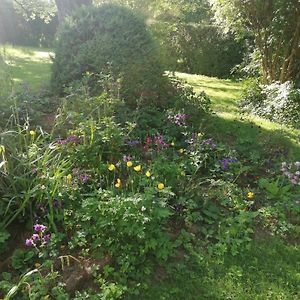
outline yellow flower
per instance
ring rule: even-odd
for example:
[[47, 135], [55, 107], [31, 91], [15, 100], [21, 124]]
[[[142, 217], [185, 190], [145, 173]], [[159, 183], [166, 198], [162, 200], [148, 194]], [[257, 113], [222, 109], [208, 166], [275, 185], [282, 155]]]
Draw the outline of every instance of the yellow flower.
[[162, 183], [159, 183], [157, 187], [158, 187], [159, 190], [163, 190], [165, 187], [166, 186]]
[[127, 162], [127, 167], [132, 167], [133, 163], [130, 161]]
[[184, 153], [184, 148], [183, 150], [182, 148], [177, 151], [182, 154]]
[[175, 146], [175, 143], [173, 142], [171, 142], [171, 146]]
[[248, 192], [247, 195], [248, 200], [249, 199], [253, 199], [254, 197], [254, 193], [252, 192]]
[[110, 164], [108, 167], [109, 172], [110, 171], [114, 171], [116, 168], [114, 164]]
[[32, 130], [28, 133], [33, 137], [36, 135], [36, 132]]
[[121, 181], [118, 177], [116, 184], [115, 185], [116, 188], [120, 188], [121, 186]]
[[148, 177], [151, 177], [151, 174], [149, 170], [145, 173], [146, 177], [150, 178]]
[[201, 137], [205, 134], [201, 133], [198, 133], [197, 136], [199, 137]]
[[134, 170], [137, 172], [141, 171], [141, 165], [138, 165], [134, 167]]

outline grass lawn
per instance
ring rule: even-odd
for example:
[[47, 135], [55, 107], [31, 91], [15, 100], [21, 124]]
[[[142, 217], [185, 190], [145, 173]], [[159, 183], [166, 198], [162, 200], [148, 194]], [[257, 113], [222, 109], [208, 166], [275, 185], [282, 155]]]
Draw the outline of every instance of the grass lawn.
[[257, 299], [262, 300], [270, 299], [283, 300], [287, 299], [291, 300], [300, 298], [300, 247], [290, 245], [286, 245], [279, 240], [274, 238], [270, 239], [253, 241], [249, 249], [236, 256], [227, 255], [220, 260], [204, 257], [201, 252], [195, 254], [191, 261], [184, 265], [180, 264], [174, 264], [170, 271], [168, 280], [160, 281], [159, 279], [153, 283], [153, 287], [148, 294], [144, 295], [142, 299], [148, 300], [158, 299], [159, 300], [222, 300], [226, 299], [251, 300]]
[[[185, 263], [174, 262], [166, 274], [159, 275], [156, 281], [151, 283], [152, 288], [146, 295], [139, 295], [136, 299], [180, 300], [225, 299], [262, 299], [300, 299], [300, 247], [284, 243], [272, 237], [267, 238], [254, 240], [250, 245], [249, 249], [241, 251], [239, 255], [235, 256], [227, 255], [220, 260], [206, 257], [200, 248], [198, 253], [194, 253]], [[242, 91], [242, 83], [203, 76], [177, 73], [178, 77], [187, 81], [198, 92], [204, 91], [212, 98], [215, 114], [212, 118], [210, 124], [204, 125], [214, 138], [245, 152], [251, 159], [256, 160], [278, 150], [287, 151], [286, 156], [295, 159], [300, 159], [300, 130], [293, 130], [282, 125], [273, 123], [254, 116], [242, 116], [238, 114], [237, 101]], [[20, 47], [15, 48], [8, 46], [5, 49], [8, 61], [11, 67], [11, 75], [17, 86], [27, 84], [35, 91], [49, 84], [51, 63], [49, 50]]]
[[34, 91], [38, 91], [40, 88], [47, 87], [49, 84], [51, 73], [51, 61], [50, 57], [51, 53], [49, 49], [36, 48], [26, 47], [13, 47], [7, 44], [4, 48], [5, 58], [10, 67], [10, 73], [15, 85], [16, 90], [21, 86], [27, 86]]
[[300, 130], [292, 129], [284, 125], [268, 121], [268, 120], [251, 115], [240, 115], [238, 112], [238, 100], [242, 92], [243, 84], [240, 82], [215, 78], [199, 75], [193, 75], [182, 73], [176, 73], [177, 76], [185, 81], [193, 87], [196, 92], [204, 91], [209, 95], [212, 100], [213, 111], [217, 112], [211, 123], [206, 125], [211, 133], [216, 139], [228, 144], [242, 148], [246, 152], [251, 153], [256, 156], [260, 153], [268, 154], [271, 151], [280, 149], [286, 153], [287, 159], [292, 158], [300, 160]]

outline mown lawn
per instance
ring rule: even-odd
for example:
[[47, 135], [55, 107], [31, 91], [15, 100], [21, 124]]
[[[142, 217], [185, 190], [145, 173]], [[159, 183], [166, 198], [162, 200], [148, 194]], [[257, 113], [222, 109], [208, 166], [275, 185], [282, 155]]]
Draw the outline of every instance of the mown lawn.
[[9, 45], [4, 45], [6, 46], [2, 46], [6, 61], [10, 67], [10, 74], [15, 84], [15, 89], [19, 89], [20, 87], [25, 86], [29, 87], [32, 91], [37, 91], [42, 88], [48, 87], [50, 79], [51, 73], [51, 53], [49, 49], [36, 48], [28, 47], [13, 47]]
[[216, 139], [241, 148], [246, 152], [251, 153], [256, 157], [263, 153], [267, 155], [270, 151], [282, 149], [286, 153], [287, 159], [291, 158], [300, 160], [300, 130], [292, 129], [284, 125], [268, 121], [268, 120], [251, 115], [240, 115], [238, 109], [238, 101], [242, 93], [243, 87], [243, 83], [232, 80], [227, 80], [198, 75], [193, 75], [182, 73], [176, 73], [177, 76], [187, 82], [198, 93], [204, 91], [211, 97], [213, 109], [216, 114], [211, 123], [206, 125], [211, 133]]
[[[158, 271], [157, 278], [151, 285], [150, 292], [144, 295], [140, 295], [135, 299], [157, 299], [161, 300], [174, 299], [200, 300], [205, 299], [262, 299], [300, 299], [300, 247], [286, 243], [271, 237], [266, 237], [253, 240], [248, 250], [242, 248], [240, 254], [236, 256], [226, 255], [219, 258], [209, 258], [201, 249], [185, 260], [173, 263], [168, 270]], [[286, 158], [300, 159], [300, 130], [295, 130], [252, 116], [241, 116], [238, 112], [237, 101], [241, 94], [243, 86], [241, 82], [220, 79], [203, 76], [177, 73], [178, 77], [187, 81], [198, 92], [204, 91], [211, 97], [216, 114], [211, 118], [211, 122], [205, 126], [214, 138], [227, 144], [231, 144], [257, 162], [261, 159], [267, 157], [269, 153], [280, 150], [286, 151]], [[11, 74], [17, 88], [27, 83], [34, 92], [49, 84], [51, 63], [49, 50], [20, 47], [16, 48], [5, 46], [7, 60], [11, 68]]]
[[185, 264], [174, 264], [170, 270], [167, 280], [160, 281], [159, 277], [152, 285], [152, 288], [147, 295], [143, 295], [142, 299], [151, 300], [157, 299], [162, 300], [180, 300], [184, 299], [191, 300], [222, 300], [226, 299], [251, 300], [257, 299], [261, 300], [274, 299], [275, 300], [300, 299], [300, 246], [285, 245], [282, 241], [273, 238], [254, 240], [247, 251], [245, 248], [240, 254], [236, 256], [226, 255], [219, 260], [205, 257], [201, 251], [195, 253], [193, 258]]

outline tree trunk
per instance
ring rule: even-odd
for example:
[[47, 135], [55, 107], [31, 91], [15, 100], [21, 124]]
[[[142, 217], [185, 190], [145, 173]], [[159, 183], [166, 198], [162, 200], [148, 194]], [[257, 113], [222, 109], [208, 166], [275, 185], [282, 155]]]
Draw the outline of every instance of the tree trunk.
[[57, 8], [58, 13], [58, 17], [60, 24], [64, 19], [65, 17], [71, 14], [74, 10], [82, 5], [88, 5], [92, 4], [92, 0], [55, 0], [55, 1]]

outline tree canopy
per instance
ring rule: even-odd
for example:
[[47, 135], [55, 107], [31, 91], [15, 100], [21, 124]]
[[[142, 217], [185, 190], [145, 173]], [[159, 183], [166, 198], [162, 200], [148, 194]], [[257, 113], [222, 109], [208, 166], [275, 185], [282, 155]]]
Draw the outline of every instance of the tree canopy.
[[215, 13], [216, 21], [223, 26], [225, 31], [231, 31], [240, 36], [245, 34], [252, 35], [254, 39], [256, 48], [258, 49], [261, 59], [263, 77], [265, 82], [269, 82], [278, 81], [283, 82], [291, 80], [295, 80], [300, 79], [300, 0], [295, 0], [210, 0]]

